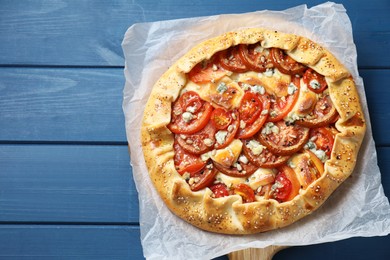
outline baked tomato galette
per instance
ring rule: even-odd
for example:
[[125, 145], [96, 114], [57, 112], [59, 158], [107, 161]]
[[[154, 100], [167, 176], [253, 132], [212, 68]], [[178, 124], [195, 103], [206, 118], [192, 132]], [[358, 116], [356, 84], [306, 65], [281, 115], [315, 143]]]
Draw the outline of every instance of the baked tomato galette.
[[350, 74], [333, 55], [321, 46], [306, 38], [295, 35], [257, 28], [227, 33], [199, 44], [180, 59], [162, 76], [154, 86], [144, 112], [142, 128], [142, 146], [147, 167], [155, 187], [163, 200], [172, 212], [186, 221], [202, 229], [214, 232], [230, 234], [248, 234], [267, 231], [288, 225], [309, 214], [319, 207], [342, 182], [352, 173], [365, 131], [365, 122], [354, 82]]

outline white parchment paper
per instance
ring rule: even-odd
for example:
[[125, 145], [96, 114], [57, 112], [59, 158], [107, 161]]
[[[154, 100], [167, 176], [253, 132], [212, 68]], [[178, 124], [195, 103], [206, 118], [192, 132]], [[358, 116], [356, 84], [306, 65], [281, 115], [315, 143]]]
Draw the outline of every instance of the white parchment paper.
[[[136, 24], [130, 27], [126, 33], [122, 45], [125, 56], [125, 83], [123, 107], [126, 119], [127, 136], [130, 147], [131, 161], [135, 183], [139, 194], [141, 238], [145, 257], [149, 259], [209, 259], [234, 251], [247, 248], [262, 248], [272, 245], [306, 245], [338, 240], [356, 236], [378, 236], [390, 234], [390, 208], [389, 203], [383, 192], [375, 147], [372, 135], [363, 82], [358, 73], [356, 48], [353, 40], [351, 23], [342, 5], [327, 2], [309, 9], [304, 5], [282, 11], [260, 11], [252, 13], [225, 15]], [[147, 171], [142, 152], [140, 140], [140, 128], [144, 107], [154, 84], [163, 73], [178, 59], [199, 42], [226, 32], [250, 27], [262, 27], [305, 36], [329, 49], [351, 72], [356, 82], [363, 106], [368, 128], [359, 156], [356, 167], [351, 177], [340, 186], [319, 210], [292, 225], [282, 229], [255, 235], [243, 236], [233, 236], [216, 234], [203, 231], [181, 220], [168, 210], [154, 188]]]

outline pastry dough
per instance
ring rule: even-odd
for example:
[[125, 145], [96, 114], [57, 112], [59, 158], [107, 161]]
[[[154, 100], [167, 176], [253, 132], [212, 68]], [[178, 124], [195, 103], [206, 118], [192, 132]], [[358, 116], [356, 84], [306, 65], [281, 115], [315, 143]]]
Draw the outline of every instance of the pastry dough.
[[[331, 194], [352, 172], [356, 162], [357, 154], [365, 133], [366, 126], [357, 91], [353, 80], [346, 68], [327, 50], [309, 39], [295, 35], [258, 28], [254, 28], [233, 32], [229, 32], [201, 43], [195, 46], [164, 73], [154, 86], [144, 112], [141, 133], [143, 153], [150, 177], [161, 198], [172, 212], [189, 223], [204, 230], [220, 233], [231, 234], [251, 234], [270, 230], [286, 226], [298, 220], [311, 213], [321, 206]], [[260, 43], [262, 48], [278, 48], [284, 51], [291, 58], [324, 76], [328, 87], [328, 94], [336, 109], [339, 116], [335, 125], [335, 134], [333, 148], [329, 157], [324, 161], [324, 172], [313, 181], [302, 187], [294, 198], [284, 202], [265, 196], [256, 196], [256, 201], [245, 203], [241, 195], [232, 193], [227, 196], [216, 198], [211, 190], [207, 187], [194, 192], [184, 177], [176, 169], [174, 163], [174, 134], [166, 127], [171, 123], [172, 105], [183, 92], [188, 82], [188, 73], [199, 63], [212, 59], [213, 55], [232, 46]], [[255, 176], [257, 183], [261, 183], [261, 173], [257, 172]], [[233, 177], [227, 177], [230, 179], [245, 180], [245, 178]], [[213, 107], [219, 107], [214, 102]]]

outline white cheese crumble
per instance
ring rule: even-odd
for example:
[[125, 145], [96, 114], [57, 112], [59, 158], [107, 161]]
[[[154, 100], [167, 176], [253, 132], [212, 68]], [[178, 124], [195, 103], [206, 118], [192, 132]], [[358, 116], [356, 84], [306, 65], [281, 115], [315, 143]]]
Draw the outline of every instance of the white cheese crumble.
[[217, 89], [216, 89], [218, 93], [223, 94], [228, 88], [226, 84], [227, 83], [222, 82], [218, 84]]
[[183, 120], [188, 123], [189, 122], [193, 119], [193, 114], [189, 112], [184, 112], [182, 115]]
[[299, 89], [295, 86], [296, 85], [291, 82], [288, 87], [287, 91], [289, 95], [292, 95]]
[[195, 113], [196, 109], [196, 107], [194, 106], [191, 106], [187, 107], [186, 111], [191, 113]]
[[247, 164], [249, 162], [248, 158], [244, 155], [240, 155], [238, 161], [239, 161], [244, 164]]
[[263, 86], [257, 85], [252, 86], [250, 87], [251, 91], [251, 92], [258, 93], [262, 95], [265, 94], [265, 88]]
[[271, 122], [268, 122], [263, 128], [261, 132], [263, 135], [267, 135], [273, 133], [278, 134], [279, 132], [279, 128]]
[[247, 143], [247, 147], [251, 150], [254, 155], [260, 155], [262, 152], [266, 147], [260, 144], [258, 141], [254, 140], [250, 140], [248, 144]]
[[217, 143], [222, 144], [224, 143], [228, 133], [228, 131], [221, 130], [219, 131], [215, 134], [215, 136]]
[[309, 83], [311, 88], [314, 89], [320, 89], [321, 86], [319, 82], [315, 79], [311, 80]]
[[272, 77], [274, 73], [274, 70], [271, 68], [267, 68], [265, 72], [263, 74], [268, 77]]

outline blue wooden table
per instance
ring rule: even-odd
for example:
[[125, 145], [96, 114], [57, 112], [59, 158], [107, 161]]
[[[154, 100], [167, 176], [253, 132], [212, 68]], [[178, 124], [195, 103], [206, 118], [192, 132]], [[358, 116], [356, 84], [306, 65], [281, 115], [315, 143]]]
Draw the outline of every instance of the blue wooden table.
[[[279, 10], [305, 3], [304, 1], [205, 0], [191, 1], [128, 1], [124, 0], [108, 1], [71, 1], [24, 1], [0, 0], [0, 259], [38, 259], [65, 258], [88, 259], [143, 259], [140, 237], [138, 199], [129, 160], [122, 108], [123, 72], [124, 61], [121, 44], [126, 29], [134, 23], [228, 13], [241, 13], [264, 9]], [[359, 72], [364, 80], [373, 133], [376, 144], [385, 194], [390, 197], [390, 105], [390, 21], [389, 16], [390, 4], [389, 0], [357, 1], [342, 1], [352, 22], [354, 39], [357, 46]], [[319, 259], [390, 259], [390, 236], [368, 238], [353, 238], [337, 242], [285, 249], [276, 255], [274, 259], [314, 258]], [[306, 2], [309, 7], [322, 2], [313, 0]]]

